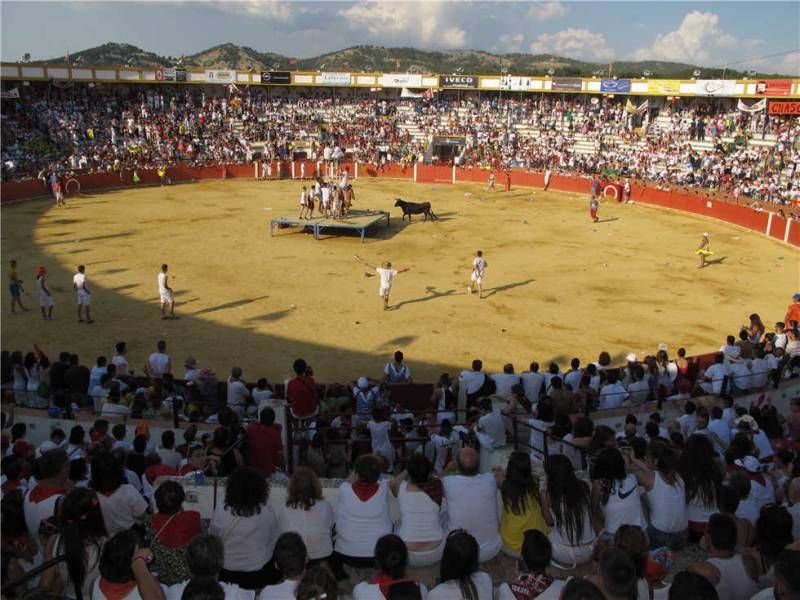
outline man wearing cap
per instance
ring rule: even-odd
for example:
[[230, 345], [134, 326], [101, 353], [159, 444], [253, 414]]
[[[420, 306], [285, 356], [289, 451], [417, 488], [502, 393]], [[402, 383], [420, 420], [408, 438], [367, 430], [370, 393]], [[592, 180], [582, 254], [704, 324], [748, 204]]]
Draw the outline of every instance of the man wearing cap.
[[800, 292], [793, 295], [793, 303], [789, 305], [784, 320], [787, 329], [792, 329], [792, 321], [800, 323]]
[[370, 389], [369, 382], [366, 377], [360, 377], [357, 381], [356, 387], [353, 388], [353, 395], [356, 402], [356, 419], [363, 421], [368, 421], [371, 417], [376, 404], [379, 393], [379, 389], [377, 385]]
[[43, 319], [48, 320], [52, 319], [53, 306], [54, 306], [53, 298], [51, 293], [47, 286], [46, 270], [44, 266], [39, 266], [37, 270], [36, 280], [40, 306]]

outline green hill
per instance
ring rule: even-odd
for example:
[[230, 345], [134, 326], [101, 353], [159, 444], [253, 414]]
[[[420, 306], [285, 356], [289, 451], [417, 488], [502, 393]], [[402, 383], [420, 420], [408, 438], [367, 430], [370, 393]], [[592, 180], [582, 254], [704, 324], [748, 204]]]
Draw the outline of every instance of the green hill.
[[[505, 71], [517, 75], [545, 75], [551, 70], [558, 76], [608, 76], [609, 63], [593, 63], [551, 55], [511, 54], [499, 55], [477, 50], [435, 51], [404, 47], [356, 46], [304, 59], [299, 59], [229, 43], [219, 45], [197, 53], [180, 57], [161, 56], [129, 44], [107, 43], [100, 46], [70, 54], [70, 62], [96, 66], [130, 66], [143, 67], [172, 65], [181, 59], [185, 66], [204, 68], [230, 68], [259, 70], [360, 71], [436, 73], [497, 74]], [[611, 62], [611, 74], [621, 77], [642, 77], [646, 70], [655, 78], [690, 78], [695, 70], [699, 70], [704, 78], [722, 78], [723, 70], [682, 63], [655, 61]], [[776, 76], [772, 74], [759, 73], [754, 74], [728, 69], [723, 74], [729, 78]], [[64, 57], [59, 57], [37, 63], [64, 63]]]

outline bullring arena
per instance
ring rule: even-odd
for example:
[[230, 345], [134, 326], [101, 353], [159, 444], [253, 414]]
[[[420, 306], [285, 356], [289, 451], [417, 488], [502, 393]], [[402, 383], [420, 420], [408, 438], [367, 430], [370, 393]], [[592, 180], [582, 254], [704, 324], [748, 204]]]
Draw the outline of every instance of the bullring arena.
[[[194, 356], [202, 365], [241, 365], [248, 377], [282, 381], [289, 373], [292, 356], [305, 356], [322, 380], [332, 381], [375, 372], [395, 349], [402, 348], [418, 380], [430, 380], [465, 367], [478, 355], [491, 371], [511, 362], [524, 368], [532, 361], [566, 363], [575, 355], [587, 364], [605, 349], [617, 363], [632, 351], [642, 358], [661, 343], [696, 354], [714, 351], [751, 313], [780, 314], [798, 285], [798, 249], [741, 226], [648, 204], [646, 198], [658, 190], [640, 191], [645, 202], [617, 203], [611, 194], [601, 203], [599, 223], [589, 219], [588, 194], [512, 185], [512, 191], [486, 191], [483, 183], [413, 183], [408, 180], [368, 176], [355, 179], [356, 208], [390, 211], [390, 226], [370, 228], [363, 246], [357, 236], [323, 232], [320, 242], [296, 228], [278, 229], [270, 237], [269, 222], [279, 216], [296, 216], [299, 190], [312, 181], [235, 179], [91, 192], [69, 196], [66, 208], [54, 207], [49, 199], [4, 205], [2, 254], [46, 266], [56, 303], [54, 322], [3, 314], [3, 346], [30, 346], [46, 338], [51, 349], [70, 346], [87, 359], [121, 339], [144, 353], [166, 338], [172, 357]], [[95, 329], [89, 337], [75, 319], [70, 276], [80, 262], [94, 285]], [[386, 261], [412, 269], [396, 278], [388, 314], [381, 310], [377, 281], [352, 259], [355, 253], [376, 264]], [[168, 263], [180, 321], [160, 321], [156, 277], [161, 263]], [[401, 221], [394, 198], [431, 201], [439, 221]], [[482, 249], [489, 264], [483, 301], [466, 293], [475, 250]], [[710, 231], [714, 253], [708, 268], [699, 271], [694, 251], [703, 232]]]
[[[2, 318], [2, 600], [131, 600], [534, 600], [766, 600], [800, 596], [800, 79], [714, 79], [623, 76], [561, 77], [551, 67], [544, 76], [343, 72], [261, 71], [254, 68], [143, 65], [122, 66], [2, 63], [2, 254], [5, 289]], [[349, 216], [319, 216], [323, 192], [354, 198]], [[303, 218], [299, 200], [303, 189], [322, 186], [312, 218]]]

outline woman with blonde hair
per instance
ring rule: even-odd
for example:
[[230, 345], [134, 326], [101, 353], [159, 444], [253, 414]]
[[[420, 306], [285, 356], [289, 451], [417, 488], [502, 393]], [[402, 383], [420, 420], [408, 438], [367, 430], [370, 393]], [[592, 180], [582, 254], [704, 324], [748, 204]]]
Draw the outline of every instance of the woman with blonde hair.
[[286, 503], [279, 513], [279, 525], [282, 532], [298, 532], [306, 546], [310, 565], [326, 559], [333, 553], [332, 532], [335, 520], [333, 510], [329, 502], [323, 498], [321, 485], [316, 473], [307, 467], [301, 466], [296, 468], [288, 482]]

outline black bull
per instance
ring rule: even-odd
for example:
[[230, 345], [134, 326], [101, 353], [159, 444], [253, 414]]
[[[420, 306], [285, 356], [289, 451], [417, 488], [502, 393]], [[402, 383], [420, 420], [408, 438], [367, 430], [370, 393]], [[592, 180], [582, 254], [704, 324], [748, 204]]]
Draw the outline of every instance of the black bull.
[[422, 214], [425, 216], [424, 220], [427, 220], [429, 216], [431, 220], [435, 220], [438, 218], [432, 211], [430, 202], [417, 203], [405, 201], [401, 199], [396, 199], [395, 207], [400, 207], [403, 213], [403, 220], [407, 215], [410, 223], [413, 214]]

